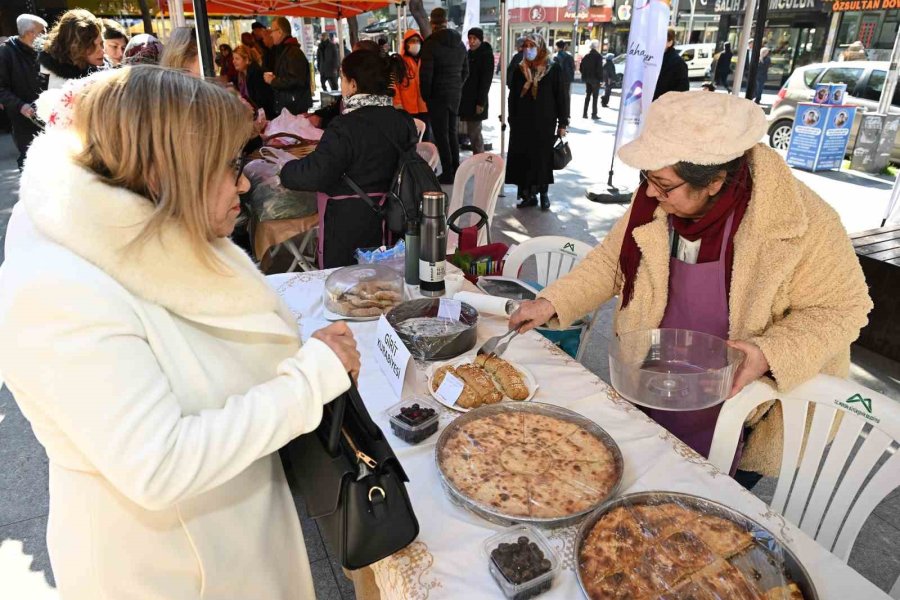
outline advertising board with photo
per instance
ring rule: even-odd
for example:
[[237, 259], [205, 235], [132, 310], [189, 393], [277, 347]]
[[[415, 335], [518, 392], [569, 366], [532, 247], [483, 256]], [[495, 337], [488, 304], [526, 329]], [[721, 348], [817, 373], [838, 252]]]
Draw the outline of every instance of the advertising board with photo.
[[797, 110], [786, 160], [792, 166], [813, 171], [833, 169], [839, 169], [842, 165], [857, 107], [811, 103], [800, 103]]

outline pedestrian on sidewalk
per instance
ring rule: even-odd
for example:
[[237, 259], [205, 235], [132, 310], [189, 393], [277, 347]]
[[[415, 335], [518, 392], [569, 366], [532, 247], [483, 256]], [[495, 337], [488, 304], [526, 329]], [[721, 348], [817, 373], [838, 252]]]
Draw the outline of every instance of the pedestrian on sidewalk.
[[562, 73], [566, 96], [571, 103], [571, 86], [574, 81], [575, 75], [575, 62], [573, 57], [568, 51], [569, 43], [563, 39], [556, 42], [557, 53], [554, 59], [559, 63]]
[[468, 35], [469, 48], [468, 52], [469, 74], [463, 86], [459, 112], [462, 129], [461, 133], [467, 134], [471, 143], [473, 155], [485, 152], [482, 130], [483, 121], [488, 118], [488, 97], [493, 78], [494, 66], [494, 57], [492, 47], [484, 39], [483, 30], [477, 27], [469, 30]]
[[280, 114], [285, 107], [293, 115], [306, 113], [312, 105], [312, 99], [309, 62], [297, 39], [292, 36], [290, 22], [283, 16], [273, 18], [270, 31], [273, 44], [271, 66], [272, 70], [264, 73], [264, 80], [274, 89], [276, 114]]
[[405, 64], [405, 75], [395, 88], [394, 103], [395, 108], [404, 110], [413, 117], [425, 123], [426, 129], [423, 139], [432, 140], [429, 115], [427, 106], [422, 96], [420, 85], [420, 71], [421, 49], [424, 40], [418, 30], [410, 29], [405, 32], [403, 43], [399, 53]]
[[731, 73], [731, 63], [733, 56], [730, 42], [725, 42], [723, 51], [721, 52], [716, 60], [714, 81], [715, 85], [720, 86], [727, 89], [728, 85], [728, 79]]
[[[768, 128], [764, 112], [751, 101], [728, 94], [690, 92], [666, 94], [650, 106], [638, 137], [617, 152], [623, 163], [640, 170], [642, 180], [625, 215], [614, 225], [606, 239], [575, 268], [540, 292], [538, 301], [525, 301], [509, 321], [510, 329], [539, 327], [555, 316], [554, 327], [566, 327], [614, 297], [619, 297], [615, 323], [617, 333], [669, 328], [690, 329], [729, 340], [729, 346], [743, 353], [729, 397], [756, 380], [766, 380], [780, 391], [792, 389], [820, 373], [846, 377], [850, 367], [850, 346], [866, 323], [872, 303], [860, 264], [838, 214], [799, 180], [778, 153], [760, 141]], [[770, 402], [748, 422], [748, 434], [733, 463], [732, 474], [740, 466], [739, 480], [749, 484], [761, 475], [778, 476], [784, 435], [804, 436], [803, 430], [784, 432], [780, 402]], [[720, 405], [699, 411], [677, 412], [648, 409], [644, 412], [700, 454], [708, 457]]]
[[60, 597], [72, 600], [110, 598], [164, 598], [168, 600], [294, 599], [316, 597], [300, 522], [277, 450], [319, 425], [325, 405], [348, 389], [360, 366], [353, 334], [342, 324], [316, 331], [306, 343], [299, 340], [295, 321], [243, 250], [229, 240], [240, 211], [239, 195], [250, 189], [237, 156], [254, 129], [245, 105], [230, 91], [175, 70], [147, 66], [112, 70], [96, 77], [68, 102], [61, 98], [53, 111], [75, 112], [70, 125], [53, 125], [33, 143], [9, 226], [0, 297], [0, 370], [23, 414], [29, 419], [49, 459], [50, 485], [47, 545]]
[[542, 36], [538, 34], [530, 34], [525, 37], [523, 60], [513, 75], [512, 87], [508, 102], [509, 106], [510, 139], [507, 156], [506, 183], [518, 185], [519, 208], [537, 206], [539, 195], [541, 210], [549, 210], [550, 204], [548, 193], [549, 185], [554, 183], [553, 168], [553, 147], [557, 138], [565, 135], [569, 122], [569, 103], [566, 97], [562, 72], [558, 64], [552, 60]]
[[666, 93], [674, 91], [682, 92], [689, 91], [690, 87], [687, 64], [675, 48], [675, 38], [676, 34], [674, 28], [669, 28], [667, 32], [667, 41], [653, 98], [654, 101]]
[[11, 37], [0, 46], [0, 102], [3, 106], [11, 124], [13, 140], [19, 153], [17, 164], [21, 171], [27, 150], [40, 129], [34, 121], [35, 111], [33, 104], [37, 99], [42, 90], [38, 54], [34, 48], [35, 40], [46, 32], [47, 24], [45, 20], [35, 15], [23, 14], [16, 18], [18, 36]]
[[338, 91], [338, 78], [340, 62], [338, 49], [329, 33], [323, 33], [316, 54], [316, 61], [320, 76], [320, 82], [323, 91]]
[[446, 10], [439, 7], [431, 11], [430, 20], [433, 31], [423, 44], [420, 71], [421, 93], [428, 107], [434, 139], [440, 155], [442, 171], [439, 181], [443, 184], [452, 184], [459, 164], [458, 116], [463, 84], [468, 77], [468, 62], [466, 49], [462, 42], [460, 33], [447, 27], [448, 19]]
[[511, 59], [509, 64], [507, 67], [507, 85], [508, 89], [511, 89], [513, 76], [515, 72], [522, 60], [523, 54], [523, 47], [525, 39], [521, 37], [516, 39], [515, 45], [516, 49], [516, 52]]
[[583, 118], [587, 119], [589, 105], [591, 105], [591, 118], [595, 120], [599, 119], [597, 106], [601, 83], [604, 79], [603, 64], [603, 58], [598, 51], [599, 44], [599, 40], [592, 40], [590, 44], [590, 52], [581, 60], [580, 69], [582, 79], [586, 87], [586, 92], [583, 113]]
[[769, 48], [764, 46], [760, 51], [760, 54], [754, 89], [754, 102], [760, 104], [766, 82], [768, 78], [768, 73], [772, 63]]
[[602, 107], [607, 108], [612, 91], [616, 84], [617, 76], [614, 61], [615, 56], [611, 53], [606, 54], [602, 69], [603, 77], [604, 94], [602, 100]]

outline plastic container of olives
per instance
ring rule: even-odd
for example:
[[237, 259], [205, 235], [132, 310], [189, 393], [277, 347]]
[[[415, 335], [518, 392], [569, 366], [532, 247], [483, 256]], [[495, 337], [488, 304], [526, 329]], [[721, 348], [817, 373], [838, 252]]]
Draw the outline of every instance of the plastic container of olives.
[[544, 535], [529, 525], [517, 525], [503, 530], [487, 539], [483, 545], [483, 553], [488, 562], [490, 573], [507, 598], [515, 600], [524, 600], [538, 596], [551, 589], [553, 580], [560, 570], [560, 560]]
[[439, 428], [440, 410], [434, 403], [425, 398], [416, 397], [396, 403], [386, 411], [389, 417], [392, 432], [395, 436], [408, 443], [415, 445], [430, 437], [437, 432]]

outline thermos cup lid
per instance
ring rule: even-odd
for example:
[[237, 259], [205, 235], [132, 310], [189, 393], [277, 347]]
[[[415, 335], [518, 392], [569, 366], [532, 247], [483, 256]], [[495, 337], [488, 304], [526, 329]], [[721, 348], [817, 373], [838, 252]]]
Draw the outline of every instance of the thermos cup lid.
[[442, 192], [425, 192], [423, 195], [423, 207], [422, 212], [425, 217], [437, 217], [446, 216], [446, 195]]

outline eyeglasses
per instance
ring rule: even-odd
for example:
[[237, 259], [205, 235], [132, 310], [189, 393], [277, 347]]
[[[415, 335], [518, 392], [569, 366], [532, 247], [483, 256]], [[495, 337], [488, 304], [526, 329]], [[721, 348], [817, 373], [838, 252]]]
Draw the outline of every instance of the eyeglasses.
[[244, 155], [240, 155], [234, 159], [230, 163], [230, 167], [235, 171], [236, 175], [235, 182], [235, 186], [239, 185], [244, 169], [248, 161]]
[[644, 170], [639, 171], [641, 181], [653, 185], [659, 193], [664, 199], [668, 199], [670, 193], [687, 183], [685, 180], [676, 185], [669, 188], [664, 188], [650, 178], [648, 172]]

